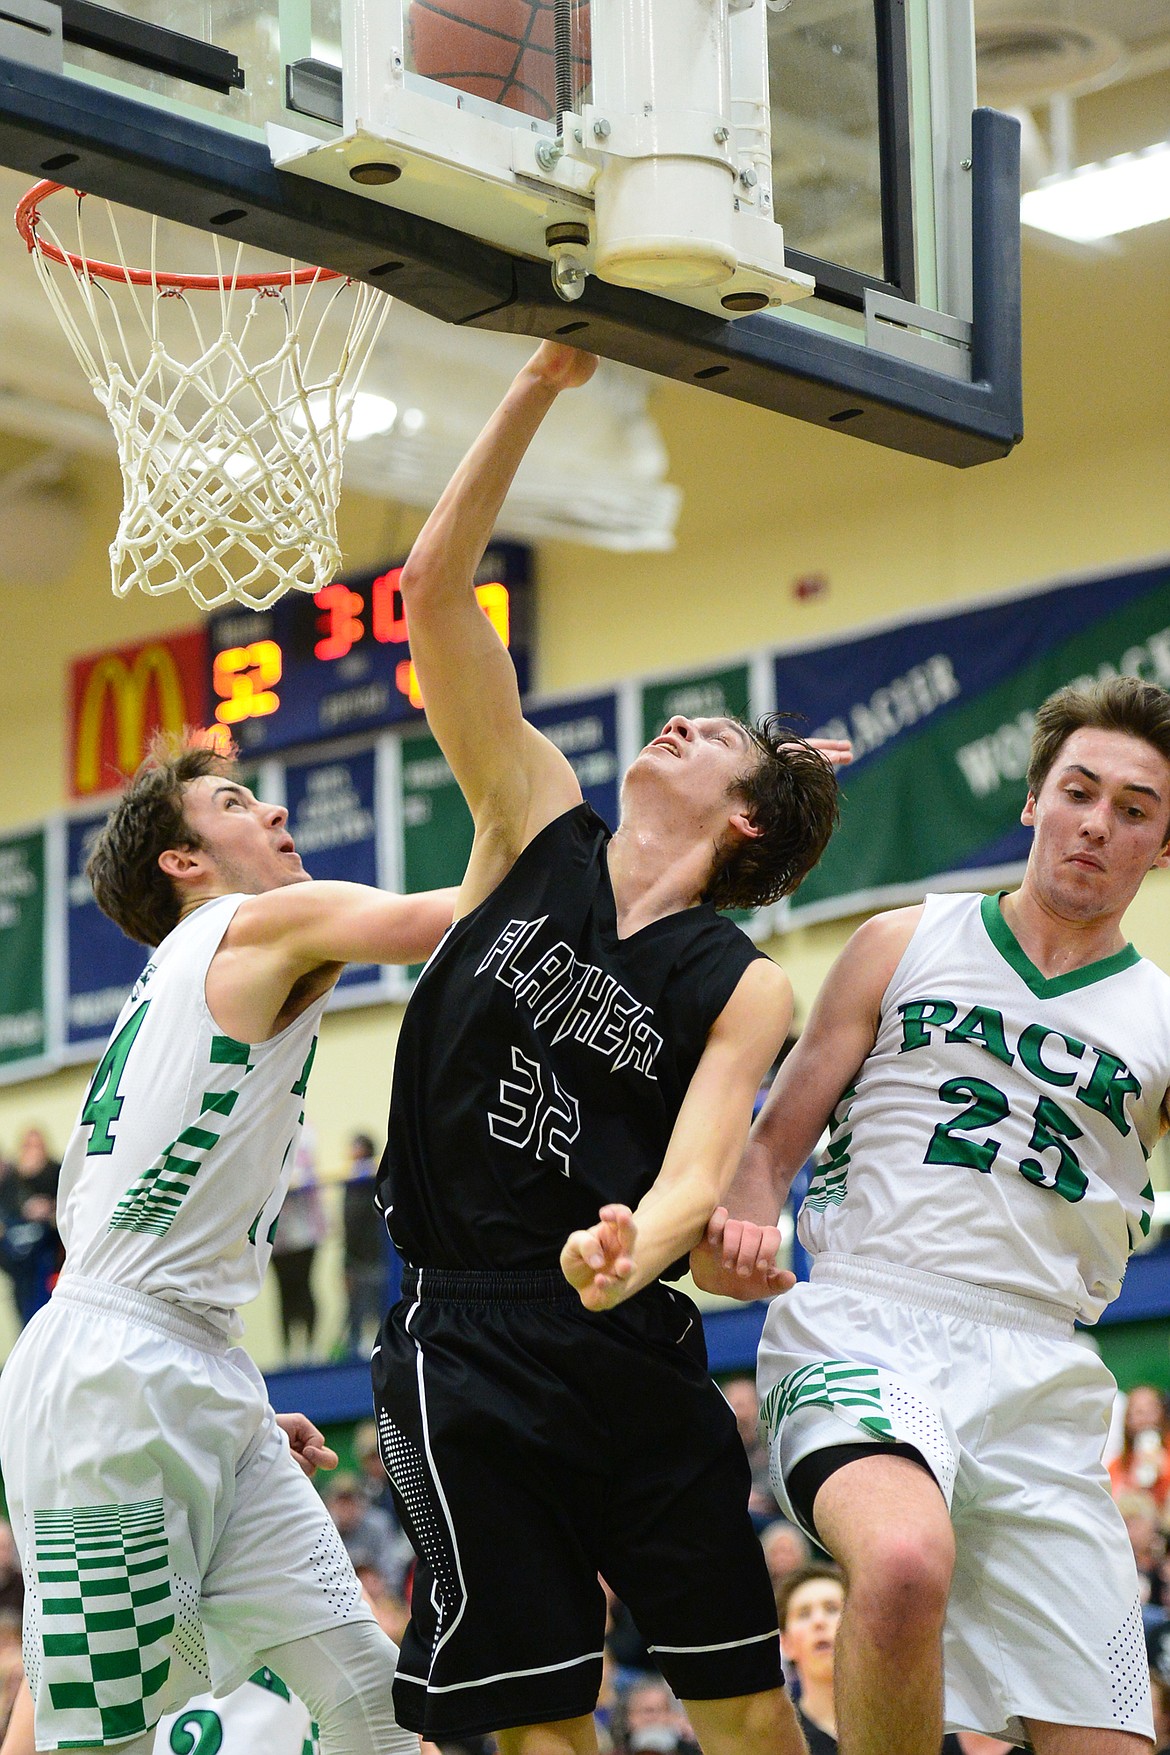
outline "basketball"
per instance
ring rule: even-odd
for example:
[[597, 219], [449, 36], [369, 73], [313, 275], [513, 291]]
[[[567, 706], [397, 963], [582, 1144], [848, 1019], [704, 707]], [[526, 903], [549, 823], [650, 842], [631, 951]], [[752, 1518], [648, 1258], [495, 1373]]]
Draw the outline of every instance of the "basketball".
[[[558, 0], [421, 0], [413, 0], [409, 13], [409, 28], [414, 70], [421, 75], [536, 118], [552, 121], [556, 114], [555, 20]], [[571, 9], [572, 91], [575, 104], [590, 81], [590, 41], [588, 0], [579, 0]]]

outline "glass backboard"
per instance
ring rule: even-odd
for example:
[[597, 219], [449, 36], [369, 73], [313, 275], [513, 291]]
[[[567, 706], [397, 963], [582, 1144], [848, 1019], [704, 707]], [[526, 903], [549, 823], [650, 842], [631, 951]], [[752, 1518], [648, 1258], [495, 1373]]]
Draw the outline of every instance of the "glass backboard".
[[[974, 108], [973, 20], [968, 0], [693, 0], [297, 0], [126, 0], [114, 9], [78, 0], [11, 0], [0, 23], [0, 162], [371, 280], [448, 321], [567, 339], [635, 365], [887, 444], [962, 465], [1005, 454], [1020, 436], [1018, 215], [1014, 123]], [[665, 27], [638, 30], [660, 8]]]

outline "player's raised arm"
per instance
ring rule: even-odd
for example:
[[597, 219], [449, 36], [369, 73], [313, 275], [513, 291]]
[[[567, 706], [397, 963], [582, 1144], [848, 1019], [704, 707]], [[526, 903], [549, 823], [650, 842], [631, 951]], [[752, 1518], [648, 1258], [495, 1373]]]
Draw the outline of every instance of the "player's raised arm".
[[544, 417], [561, 391], [585, 384], [597, 366], [595, 356], [546, 342], [516, 377], [499, 407], [459, 466], [416, 541], [400, 577], [411, 648], [429, 723], [469, 804], [479, 836], [487, 832], [503, 841], [502, 853], [512, 858], [540, 828], [581, 797], [571, 768], [558, 751], [523, 720], [512, 662], [475, 600], [474, 576], [516, 471]]
[[787, 1031], [792, 1015], [791, 985], [781, 970], [765, 958], [750, 963], [710, 1032], [705, 1049], [689, 1085], [658, 1176], [629, 1218], [601, 1218], [598, 1225], [571, 1235], [562, 1252], [561, 1267], [588, 1309], [606, 1309], [639, 1291], [702, 1239], [712, 1208], [722, 1199], [742, 1154], [757, 1088]]
[[798, 1043], [783, 1063], [754, 1125], [739, 1167], [724, 1200], [729, 1215], [723, 1259], [730, 1266], [742, 1246], [740, 1221], [757, 1226], [774, 1226], [795, 1175], [813, 1152], [842, 1094], [849, 1085], [876, 1040], [883, 996], [920, 918], [921, 908], [909, 908], [873, 917], [854, 933], [826, 978]]

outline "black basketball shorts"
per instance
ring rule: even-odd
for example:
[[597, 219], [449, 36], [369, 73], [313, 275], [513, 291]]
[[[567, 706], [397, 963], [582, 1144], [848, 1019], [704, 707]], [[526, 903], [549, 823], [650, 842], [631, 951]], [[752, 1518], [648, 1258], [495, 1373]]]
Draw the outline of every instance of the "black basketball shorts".
[[388, 1314], [372, 1364], [381, 1455], [419, 1562], [393, 1696], [400, 1724], [433, 1740], [589, 1714], [597, 1701], [606, 1611], [599, 1573], [628, 1607], [665, 1678], [683, 1699], [716, 1699], [758, 1692], [782, 1685], [775, 1606], [761, 1548], [748, 1517], [749, 1468], [730, 1408], [709, 1377], [699, 1312], [685, 1296], [658, 1284], [603, 1316], [587, 1312], [557, 1271], [490, 1274], [408, 1269], [403, 1300]]

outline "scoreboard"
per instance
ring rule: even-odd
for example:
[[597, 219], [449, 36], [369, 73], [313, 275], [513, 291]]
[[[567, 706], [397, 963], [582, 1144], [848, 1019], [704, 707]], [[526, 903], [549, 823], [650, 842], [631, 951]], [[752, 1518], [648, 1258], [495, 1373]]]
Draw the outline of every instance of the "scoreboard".
[[[230, 608], [212, 613], [208, 626], [209, 697], [215, 722], [229, 731], [243, 754], [252, 756], [422, 719], [423, 704], [409, 650], [408, 633], [400, 586], [401, 564], [337, 580], [311, 596], [291, 591], [264, 612]], [[530, 688], [532, 597], [530, 548], [498, 541], [490, 546], [476, 575], [476, 598], [513, 658], [522, 697]]]

